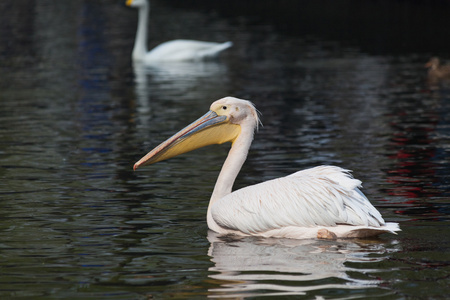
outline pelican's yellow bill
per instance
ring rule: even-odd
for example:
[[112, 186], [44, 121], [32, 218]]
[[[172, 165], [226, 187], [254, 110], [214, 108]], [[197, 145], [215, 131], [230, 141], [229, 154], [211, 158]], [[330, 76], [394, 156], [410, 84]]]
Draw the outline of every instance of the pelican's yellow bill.
[[134, 170], [141, 166], [155, 163], [208, 145], [217, 144], [221, 144], [227, 142], [234, 142], [234, 141], [240, 133], [240, 126], [235, 124], [231, 124], [226, 116], [220, 115], [213, 111], [209, 111], [209, 112], [180, 131], [167, 140], [162, 143], [147, 154], [137, 162], [134, 164]]

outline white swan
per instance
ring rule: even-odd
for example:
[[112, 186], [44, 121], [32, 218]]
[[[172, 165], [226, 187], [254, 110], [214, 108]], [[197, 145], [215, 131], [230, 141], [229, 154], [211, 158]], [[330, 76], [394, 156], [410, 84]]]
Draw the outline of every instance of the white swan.
[[394, 233], [400, 229], [397, 223], [385, 223], [381, 215], [358, 188], [362, 182], [351, 177], [349, 171], [333, 166], [322, 166], [297, 172], [288, 176], [271, 180], [232, 192], [232, 186], [247, 156], [259, 118], [256, 110], [251, 102], [231, 97], [227, 97], [216, 101], [211, 106], [209, 112], [168, 139], [142, 158], [134, 165], [134, 169], [144, 165], [155, 163], [207, 145], [232, 142], [232, 147], [219, 175], [211, 197], [207, 213], [207, 222], [210, 229], [220, 234], [229, 234], [284, 238], [341, 238], [375, 236], [385, 232]]
[[169, 41], [159, 45], [149, 52], [147, 49], [147, 30], [150, 4], [149, 4], [148, 0], [126, 0], [126, 6], [135, 7], [139, 9], [138, 24], [135, 42], [132, 54], [133, 61], [140, 61], [149, 64], [161, 61], [185, 61], [200, 60], [217, 56], [222, 51], [232, 46], [232, 42], [219, 43], [190, 40], [177, 40]]

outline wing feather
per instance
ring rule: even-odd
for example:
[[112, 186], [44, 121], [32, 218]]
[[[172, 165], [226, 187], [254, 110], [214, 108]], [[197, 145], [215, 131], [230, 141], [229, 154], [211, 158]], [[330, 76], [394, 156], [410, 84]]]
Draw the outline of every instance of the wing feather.
[[339, 224], [370, 226], [379, 227], [385, 224], [380, 214], [358, 188], [362, 182], [353, 178], [348, 171], [337, 167], [327, 166], [322, 166], [301, 171], [282, 178], [272, 180], [237, 190], [214, 203], [211, 209], [212, 216], [218, 225], [229, 229], [238, 230], [248, 234], [252, 234], [289, 226], [304, 227], [327, 226], [335, 226]]

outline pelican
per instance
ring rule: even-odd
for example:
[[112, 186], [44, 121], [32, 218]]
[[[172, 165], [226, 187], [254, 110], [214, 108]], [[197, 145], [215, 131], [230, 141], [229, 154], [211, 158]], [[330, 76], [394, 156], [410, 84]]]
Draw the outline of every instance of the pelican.
[[246, 158], [254, 136], [260, 122], [257, 111], [252, 102], [232, 97], [226, 97], [213, 102], [207, 113], [162, 143], [135, 163], [134, 170], [142, 166], [151, 164], [212, 144], [232, 143], [229, 153], [223, 165], [211, 196], [207, 212], [207, 224], [211, 230], [222, 235], [254, 236], [297, 239], [316, 238], [332, 239], [376, 236], [385, 232], [394, 233], [400, 230], [398, 223], [385, 223], [381, 215], [358, 188], [362, 183], [350, 175], [349, 171], [335, 166], [321, 166], [300, 171], [284, 177], [267, 181], [232, 192], [233, 184]]
[[222, 51], [232, 46], [231, 42], [220, 43], [189, 40], [177, 40], [169, 41], [159, 45], [149, 52], [146, 45], [148, 20], [150, 4], [147, 0], [127, 0], [126, 5], [130, 7], [135, 7], [139, 9], [138, 24], [135, 42], [132, 54], [132, 59], [147, 64], [163, 61], [185, 61], [200, 60], [216, 56]]

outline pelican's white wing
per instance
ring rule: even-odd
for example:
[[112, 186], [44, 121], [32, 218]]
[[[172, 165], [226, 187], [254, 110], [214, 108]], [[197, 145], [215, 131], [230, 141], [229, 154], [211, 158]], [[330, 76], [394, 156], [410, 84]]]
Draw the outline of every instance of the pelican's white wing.
[[322, 226], [327, 227], [345, 224], [356, 226], [373, 227], [377, 228], [385, 224], [381, 215], [358, 189], [361, 182], [351, 177], [348, 170], [330, 166], [322, 166], [297, 172], [288, 176], [272, 180], [238, 190], [217, 201], [211, 208], [212, 217], [218, 225], [224, 228], [239, 231], [250, 235], [288, 227], [315, 227]]

